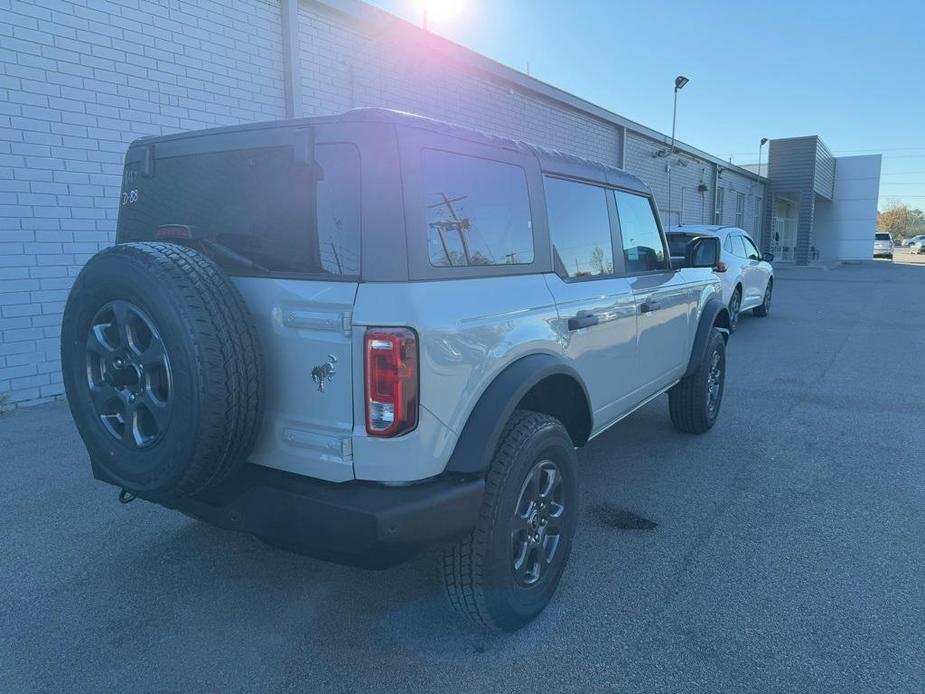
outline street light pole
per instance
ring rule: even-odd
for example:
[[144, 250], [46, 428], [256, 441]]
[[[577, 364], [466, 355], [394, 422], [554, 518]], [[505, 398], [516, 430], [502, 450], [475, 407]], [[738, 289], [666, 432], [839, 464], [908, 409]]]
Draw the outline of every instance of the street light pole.
[[758, 166], [758, 173], [759, 178], [761, 175], [762, 151], [763, 146], [768, 142], [768, 138], [761, 138], [759, 147]]
[[[672, 181], [671, 168], [671, 157], [674, 153], [675, 147], [676, 121], [678, 93], [690, 80], [684, 76], [678, 76], [675, 80], [672, 128], [671, 145], [668, 155], [669, 160], [666, 166], [668, 177], [668, 226], [670, 226], [671, 216]], [[679, 212], [679, 225], [681, 222], [681, 215]]]

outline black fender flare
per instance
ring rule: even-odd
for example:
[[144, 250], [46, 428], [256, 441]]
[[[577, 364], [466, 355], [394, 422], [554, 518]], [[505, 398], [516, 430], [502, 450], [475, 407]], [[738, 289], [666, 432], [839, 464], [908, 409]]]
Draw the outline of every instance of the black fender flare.
[[478, 474], [486, 471], [492, 460], [500, 438], [506, 425], [517, 405], [534, 385], [551, 375], [566, 375], [574, 379], [582, 389], [589, 412], [592, 412], [586, 386], [576, 370], [555, 356], [548, 354], [533, 354], [522, 357], [505, 368], [483, 392], [468, 418], [444, 472], [463, 474]]
[[[728, 327], [728, 309], [720, 297], [714, 296], [708, 300], [700, 314], [700, 318], [693, 344], [688, 365], [684, 377], [689, 376], [694, 373], [702, 362], [712, 330], [721, 316], [725, 316], [725, 323]], [[724, 331], [724, 339], [728, 340], [728, 328], [719, 328]]]

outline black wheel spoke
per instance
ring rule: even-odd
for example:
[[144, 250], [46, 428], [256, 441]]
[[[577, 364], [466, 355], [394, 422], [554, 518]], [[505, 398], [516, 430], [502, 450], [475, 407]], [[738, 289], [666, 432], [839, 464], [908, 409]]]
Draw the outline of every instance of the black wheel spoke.
[[119, 399], [119, 393], [114, 387], [107, 383], [101, 383], [90, 386], [90, 395], [94, 405], [99, 413], [104, 413], [108, 412], [113, 401]]
[[118, 335], [119, 343], [123, 350], [127, 350], [131, 348], [131, 330], [129, 322], [130, 320], [131, 310], [128, 303], [124, 301], [112, 301], [113, 323], [114, 327]]
[[545, 468], [540, 468], [540, 479], [539, 498], [541, 502], [548, 503], [551, 495], [558, 483], [558, 470], [554, 467], [549, 467]]
[[158, 433], [166, 428], [169, 411], [166, 403], [159, 401], [150, 395], [150, 390], [145, 392], [141, 400], [141, 407], [149, 413], [157, 426]]
[[138, 429], [138, 408], [137, 401], [132, 403], [126, 402], [124, 420], [125, 425], [122, 432], [122, 439], [127, 445], [141, 447], [143, 440]]
[[533, 470], [531, 476], [529, 488], [529, 497], [532, 502], [537, 502], [540, 498], [542, 486], [542, 470], [540, 466], [536, 466]]
[[105, 333], [106, 325], [91, 325], [87, 339], [87, 350], [103, 358], [109, 358], [115, 353], [116, 347], [110, 344], [106, 338]]
[[546, 530], [547, 534], [559, 534], [564, 512], [564, 508], [558, 504], [554, 504], [549, 515], [546, 517]]
[[542, 575], [544, 571], [549, 565], [549, 554], [551, 554], [550, 549], [554, 551], [555, 547], [555, 543], [550, 544], [551, 538], [547, 536], [541, 540], [537, 547], [536, 557], [537, 573], [538, 577]]
[[513, 565], [515, 573], [521, 577], [525, 574], [530, 553], [531, 545], [529, 541], [523, 540], [514, 544], [514, 556]]
[[165, 358], [165, 350], [162, 342], [159, 337], [152, 336], [151, 340], [146, 348], [139, 354], [139, 361], [146, 369], [150, 369], [162, 366]]

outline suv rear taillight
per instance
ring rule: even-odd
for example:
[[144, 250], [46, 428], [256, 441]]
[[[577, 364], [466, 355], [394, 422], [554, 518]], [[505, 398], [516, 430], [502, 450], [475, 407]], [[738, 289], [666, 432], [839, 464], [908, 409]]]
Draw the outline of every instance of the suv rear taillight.
[[416, 333], [409, 328], [369, 328], [365, 335], [365, 382], [366, 430], [370, 436], [391, 437], [408, 432], [416, 427], [418, 414], [418, 349]]

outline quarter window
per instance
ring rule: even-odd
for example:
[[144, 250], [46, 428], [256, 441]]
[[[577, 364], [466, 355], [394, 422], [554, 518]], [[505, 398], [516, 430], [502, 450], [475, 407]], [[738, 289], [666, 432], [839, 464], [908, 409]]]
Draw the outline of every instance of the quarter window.
[[746, 258], [747, 256], [746, 250], [741, 235], [736, 234], [736, 235], [731, 236], [732, 242], [732, 251], [735, 256], [742, 258]]
[[532, 227], [526, 177], [522, 167], [505, 163], [433, 150], [423, 150], [423, 163], [426, 219], [428, 227], [428, 251], [431, 264], [436, 267], [510, 265], [531, 264], [534, 258]]
[[609, 215], [605, 189], [595, 186], [556, 178], [546, 177], [545, 184], [549, 229], [553, 247], [554, 270], [563, 278], [582, 278], [609, 275], [614, 273], [613, 250]]
[[626, 270], [629, 274], [656, 270], [667, 269], [668, 265], [661, 234], [653, 212], [649, 198], [621, 191], [614, 191], [621, 231]]
[[750, 259], [761, 260], [761, 255], [757, 248], [750, 238], [746, 236], [741, 237], [745, 250], [745, 256]]

